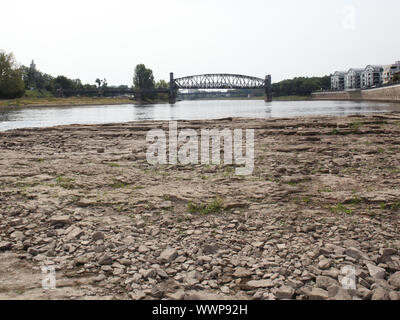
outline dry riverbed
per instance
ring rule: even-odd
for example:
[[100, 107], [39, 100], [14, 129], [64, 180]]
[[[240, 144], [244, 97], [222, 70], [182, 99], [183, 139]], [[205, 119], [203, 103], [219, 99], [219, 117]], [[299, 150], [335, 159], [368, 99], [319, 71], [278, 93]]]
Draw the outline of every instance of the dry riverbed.
[[[216, 121], [180, 121], [179, 128], [255, 128], [255, 169], [253, 175], [244, 177], [235, 176], [233, 166], [180, 165], [152, 166], [146, 162], [146, 132], [155, 127], [168, 128], [168, 122], [145, 122], [105, 125], [76, 125], [51, 128], [14, 130], [0, 133], [0, 299], [161, 299], [400, 299], [400, 245], [399, 224], [400, 202], [400, 112], [366, 116], [326, 117], [268, 120], [229, 119]], [[41, 264], [55, 265], [57, 281], [55, 290], [42, 290]], [[356, 289], [344, 290], [341, 285], [343, 266], [353, 266], [356, 271]]]

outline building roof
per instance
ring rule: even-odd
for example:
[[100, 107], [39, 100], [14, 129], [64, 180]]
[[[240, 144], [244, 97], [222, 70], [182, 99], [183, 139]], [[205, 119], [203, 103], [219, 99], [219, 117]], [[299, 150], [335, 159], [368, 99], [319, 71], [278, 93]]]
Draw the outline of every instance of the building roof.
[[357, 72], [361, 72], [365, 70], [366, 69], [356, 68], [353, 68], [349, 69], [348, 73], [353, 72], [351, 71]]
[[368, 65], [365, 69], [365, 70], [371, 67], [374, 71], [380, 71], [385, 67], [381, 65]]

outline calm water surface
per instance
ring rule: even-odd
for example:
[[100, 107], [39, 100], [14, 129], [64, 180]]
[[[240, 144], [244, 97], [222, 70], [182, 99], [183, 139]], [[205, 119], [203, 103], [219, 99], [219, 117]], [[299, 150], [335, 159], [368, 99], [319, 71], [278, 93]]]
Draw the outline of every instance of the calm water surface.
[[0, 109], [0, 131], [5, 131], [11, 129], [31, 127], [44, 127], [71, 124], [93, 124], [114, 123], [147, 120], [190, 120], [213, 119], [232, 117], [265, 118], [286, 118], [311, 115], [325, 115], [340, 116], [354, 114], [364, 114], [400, 110], [400, 104], [377, 102], [331, 101], [276, 101], [269, 103], [259, 100], [198, 100], [196, 101], [181, 101], [173, 105], [166, 104], [142, 105], [83, 106], [65, 107], [40, 107]]

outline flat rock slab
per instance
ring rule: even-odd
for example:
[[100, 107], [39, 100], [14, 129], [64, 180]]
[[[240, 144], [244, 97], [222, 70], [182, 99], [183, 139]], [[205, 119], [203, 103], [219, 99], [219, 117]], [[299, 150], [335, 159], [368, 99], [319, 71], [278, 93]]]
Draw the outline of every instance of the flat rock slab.
[[246, 283], [246, 285], [250, 288], [270, 288], [274, 286], [271, 280], [252, 280]]

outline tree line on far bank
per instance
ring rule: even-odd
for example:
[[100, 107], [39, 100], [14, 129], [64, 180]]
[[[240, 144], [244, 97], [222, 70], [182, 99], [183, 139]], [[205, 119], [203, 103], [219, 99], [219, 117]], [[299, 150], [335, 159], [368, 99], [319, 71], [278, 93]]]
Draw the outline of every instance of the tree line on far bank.
[[[0, 50], [0, 99], [10, 99], [19, 98], [25, 95], [30, 97], [51, 95], [55, 92], [60, 91], [79, 91], [86, 90], [94, 92], [109, 89], [165, 89], [169, 87], [168, 83], [163, 80], [155, 82], [152, 69], [147, 69], [143, 64], [136, 65], [133, 81], [133, 86], [123, 85], [117, 86], [109, 86], [106, 79], [102, 80], [98, 78], [95, 80], [95, 84], [83, 84], [80, 79], [71, 79], [62, 75], [55, 77], [40, 71], [35, 68], [18, 65], [13, 54]], [[144, 97], [147, 98], [168, 99], [168, 95], [162, 94], [153, 95]]]
[[293, 79], [289, 80], [284, 80], [273, 84], [272, 87], [273, 95], [277, 97], [282, 96], [309, 96], [312, 92], [321, 90], [327, 90], [331, 88], [331, 76], [317, 77], [297, 77]]
[[[95, 84], [83, 84], [80, 79], [70, 79], [67, 77], [62, 75], [55, 77], [40, 71], [35, 68], [23, 66], [19, 66], [16, 62], [14, 55], [0, 50], [0, 99], [10, 99], [19, 98], [25, 95], [32, 97], [37, 96], [45, 96], [50, 95], [58, 90], [79, 90], [86, 89], [91, 90], [108, 87], [105, 78], [104, 80], [96, 79]], [[120, 86], [124, 87], [128, 88], [128, 86]]]
[[15, 59], [13, 55], [0, 52], [0, 98], [9, 99], [20, 97], [24, 94], [25, 88], [24, 82], [22, 79], [22, 70], [17, 67]]
[[[135, 69], [133, 79], [133, 86], [122, 85], [118, 87], [112, 87], [108, 86], [106, 79], [101, 80], [97, 78], [94, 84], [83, 84], [80, 79], [71, 79], [62, 75], [55, 77], [45, 73], [41, 72], [35, 68], [23, 66], [18, 66], [13, 54], [0, 51], [0, 99], [8, 99], [19, 98], [28, 93], [37, 92], [51, 95], [58, 90], [104, 90], [108, 88], [131, 89], [166, 89], [170, 86], [166, 81], [162, 80], [155, 82], [152, 70], [147, 68], [144, 64], [138, 64]], [[311, 92], [330, 88], [330, 76], [323, 77], [300, 77], [272, 84], [273, 96], [290, 96], [294, 95], [301, 96], [309, 96]], [[168, 99], [168, 94], [164, 93], [152, 94], [145, 94], [144, 99]]]

